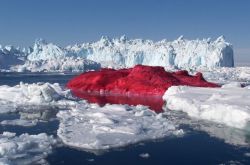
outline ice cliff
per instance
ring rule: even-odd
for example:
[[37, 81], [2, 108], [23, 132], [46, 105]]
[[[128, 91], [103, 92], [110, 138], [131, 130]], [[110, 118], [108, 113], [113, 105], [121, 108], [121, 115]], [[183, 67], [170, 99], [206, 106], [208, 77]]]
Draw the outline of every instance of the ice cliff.
[[[223, 36], [219, 37], [215, 40], [208, 39], [198, 40], [189, 40], [185, 39], [181, 36], [177, 40], [171, 41], [163, 40], [155, 42], [151, 40], [135, 39], [129, 39], [125, 36], [112, 39], [107, 37], [103, 37], [97, 42], [79, 44], [62, 47], [52, 44], [40, 39], [36, 41], [33, 47], [28, 50], [21, 50], [18, 48], [10, 47], [4, 47], [0, 46], [0, 69], [7, 69], [17, 71], [57, 71], [69, 71], [67, 70], [83, 71], [89, 63], [93, 69], [93, 63], [101, 65], [102, 67], [121, 68], [133, 67], [138, 64], [157, 66], [181, 68], [192, 68], [203, 67], [207, 68], [222, 67], [234, 67], [234, 57], [232, 45], [230, 43], [226, 42]], [[62, 67], [58, 65], [65, 65], [66, 67]], [[73, 61], [78, 61], [76, 65]], [[84, 69], [81, 65], [85, 65]], [[55, 65], [59, 67], [54, 68]], [[40, 65], [46, 65], [45, 67]]]

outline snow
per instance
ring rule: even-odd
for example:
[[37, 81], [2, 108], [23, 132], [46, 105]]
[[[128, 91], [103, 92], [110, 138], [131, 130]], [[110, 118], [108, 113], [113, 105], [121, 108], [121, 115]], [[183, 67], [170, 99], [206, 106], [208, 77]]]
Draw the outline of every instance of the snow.
[[0, 164], [14, 164], [18, 165], [33, 164], [46, 164], [46, 160], [45, 159], [50, 152], [51, 154], [52, 148], [52, 146], [56, 144], [56, 140], [51, 136], [49, 136], [44, 133], [39, 134], [37, 135], [21, 134], [20, 136], [16, 136], [15, 133], [7, 132], [3, 132], [0, 136]]
[[184, 134], [182, 130], [177, 129], [175, 125], [162, 116], [162, 114], [157, 114], [146, 107], [138, 105], [139, 106], [117, 105], [113, 104], [112, 106], [108, 104], [102, 107], [101, 107], [96, 104], [87, 104], [87, 103], [74, 108], [69, 111], [60, 111], [57, 115], [60, 119], [60, 123], [57, 135], [62, 139], [63, 143], [69, 146], [79, 148], [86, 150], [99, 150], [121, 147], [142, 141], [163, 138], [167, 136], [180, 135]]
[[0, 69], [3, 71], [16, 71], [23, 72], [27, 71], [36, 72], [45, 71], [49, 72], [70, 71], [82, 71], [94, 69], [98, 69], [98, 65], [103, 67], [120, 68], [125, 68], [132, 67], [139, 64], [154, 66], [160, 66], [178, 68], [192, 68], [203, 67], [207, 68], [222, 67], [234, 67], [234, 57], [232, 45], [226, 42], [222, 36], [213, 41], [211, 39], [195, 40], [187, 40], [180, 36], [177, 40], [171, 41], [163, 40], [155, 42], [151, 40], [135, 39], [129, 39], [123, 35], [122, 37], [111, 39], [107, 37], [102, 37], [99, 41], [88, 43], [77, 44], [72, 46], [62, 47], [52, 43], [48, 43], [42, 39], [36, 40], [33, 47], [25, 50], [21, 50], [12, 46], [7, 46], [0, 49]]
[[165, 101], [166, 110], [174, 110], [186, 112], [190, 116], [195, 118], [207, 120], [218, 123], [224, 124], [231, 127], [242, 129], [248, 129], [248, 123], [250, 119], [250, 90], [247, 88], [242, 88], [236, 83], [228, 85], [221, 86], [223, 88], [205, 88], [199, 87], [177, 86], [173, 86], [168, 89], [165, 93], [163, 97]]

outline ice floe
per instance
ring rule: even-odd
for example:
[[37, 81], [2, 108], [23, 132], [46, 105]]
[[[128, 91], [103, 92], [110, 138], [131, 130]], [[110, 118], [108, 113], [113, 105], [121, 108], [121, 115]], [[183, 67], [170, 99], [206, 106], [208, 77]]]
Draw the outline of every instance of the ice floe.
[[96, 104], [87, 104], [87, 103], [78, 107], [68, 111], [60, 111], [57, 115], [60, 119], [60, 124], [57, 133], [64, 143], [69, 146], [79, 148], [86, 150], [98, 150], [107, 149], [126, 146], [127, 145], [136, 143], [143, 141], [161, 138], [168, 136], [179, 135], [183, 135], [183, 130], [179, 129], [173, 123], [162, 116], [162, 114], [157, 114], [144, 106], [110, 105], [108, 104], [102, 107]]
[[247, 88], [242, 88], [238, 86], [240, 85], [234, 83], [234, 84], [222, 86], [222, 88], [205, 88], [199, 87], [177, 86], [173, 86], [168, 89], [165, 93], [163, 97], [165, 101], [166, 109], [175, 110], [186, 112], [189, 116], [194, 117], [199, 119], [203, 119], [215, 122], [224, 124], [232, 127], [249, 130], [248, 122], [250, 121], [250, 90]]
[[8, 125], [21, 126], [28, 127], [35, 126], [37, 124], [38, 120], [29, 120], [19, 119], [16, 119], [12, 120], [4, 120], [0, 122], [1, 125]]
[[46, 162], [45, 158], [46, 158], [48, 154], [52, 152], [52, 146], [56, 144], [56, 140], [51, 136], [49, 136], [44, 133], [39, 134], [37, 135], [21, 134], [20, 136], [16, 136], [15, 133], [7, 132], [3, 132], [0, 136], [0, 164], [13, 164], [17, 165], [36, 164], [46, 164]]

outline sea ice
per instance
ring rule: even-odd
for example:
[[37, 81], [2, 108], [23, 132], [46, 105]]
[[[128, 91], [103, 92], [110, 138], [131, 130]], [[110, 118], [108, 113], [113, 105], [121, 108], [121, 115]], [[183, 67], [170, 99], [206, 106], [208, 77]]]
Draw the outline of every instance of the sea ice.
[[60, 119], [60, 123], [59, 128], [57, 132], [58, 135], [66, 145], [87, 150], [93, 150], [107, 149], [126, 146], [127, 145], [137, 143], [141, 141], [163, 138], [163, 137], [177, 135], [182, 135], [183, 131], [177, 128], [173, 123], [162, 116], [162, 114], [157, 114], [146, 107], [138, 105], [139, 106], [117, 105], [110, 105], [108, 104], [102, 107], [101, 107], [96, 104], [87, 104], [87, 103], [67, 111], [60, 111], [57, 115]]
[[12, 120], [4, 120], [0, 122], [1, 125], [8, 125], [21, 126], [28, 127], [35, 126], [37, 124], [38, 120], [27, 120], [19, 119], [16, 119]]
[[199, 119], [203, 119], [215, 122], [224, 124], [232, 127], [249, 130], [248, 125], [249, 120], [250, 122], [250, 90], [247, 88], [242, 88], [235, 84], [221, 86], [223, 88], [205, 88], [199, 87], [177, 86], [173, 86], [168, 89], [163, 96], [163, 100], [165, 100], [166, 110], [176, 110], [186, 112], [189, 116], [194, 117]]
[[39, 134], [37, 135], [21, 134], [20, 136], [16, 136], [15, 133], [7, 132], [3, 132], [0, 136], [0, 164], [14, 164], [18, 165], [37, 164], [46, 164], [46, 160], [45, 159], [50, 152], [51, 154], [52, 148], [52, 146], [56, 144], [56, 140], [51, 136], [49, 136], [44, 133]]

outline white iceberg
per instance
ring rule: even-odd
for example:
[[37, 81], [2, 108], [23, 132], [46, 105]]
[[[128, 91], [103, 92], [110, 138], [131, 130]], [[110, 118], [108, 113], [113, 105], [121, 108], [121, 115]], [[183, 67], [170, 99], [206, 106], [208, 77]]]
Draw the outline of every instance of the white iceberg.
[[127, 145], [137, 143], [141, 141], [157, 139], [162, 138], [168, 136], [178, 135], [182, 135], [183, 131], [178, 129], [173, 123], [162, 116], [162, 114], [157, 114], [146, 107], [142, 106], [113, 105], [106, 105], [101, 107], [96, 104], [84, 104], [70, 110], [66, 111], [60, 111], [57, 115], [60, 119], [60, 124], [58, 129], [57, 134], [62, 140], [64, 144], [74, 147], [79, 148], [86, 150], [96, 150], [109, 149], [118, 147], [122, 147]]
[[173, 86], [168, 89], [164, 94], [163, 99], [165, 100], [166, 110], [174, 110], [186, 112], [190, 116], [195, 118], [207, 120], [218, 123], [224, 124], [228, 126], [243, 129], [249, 130], [248, 125], [250, 118], [250, 90], [247, 88], [242, 88], [238, 87], [238, 84], [225, 85], [221, 88], [203, 88], [199, 87], [177, 86]]
[[20, 48], [16, 48], [12, 46], [8, 46], [2, 47], [0, 44], [0, 70], [9, 70], [11, 66], [20, 65], [24, 64], [25, 58], [26, 60], [26, 55], [25, 50], [20, 50]]
[[0, 136], [0, 164], [14, 164], [18, 165], [39, 164], [46, 164], [46, 160], [45, 159], [52, 151], [52, 147], [57, 143], [55, 139], [51, 136], [49, 136], [44, 133], [39, 134], [37, 135], [21, 134], [20, 136], [16, 136], [15, 133], [5, 132], [3, 132]]

